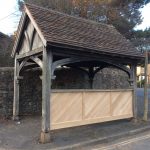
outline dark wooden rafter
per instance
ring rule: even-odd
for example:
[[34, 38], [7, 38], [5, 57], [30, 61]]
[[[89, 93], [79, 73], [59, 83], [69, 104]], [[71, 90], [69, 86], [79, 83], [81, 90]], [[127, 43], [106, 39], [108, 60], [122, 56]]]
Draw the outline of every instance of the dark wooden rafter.
[[30, 50], [32, 50], [33, 43], [36, 32], [35, 28], [34, 27], [31, 37], [30, 46]]

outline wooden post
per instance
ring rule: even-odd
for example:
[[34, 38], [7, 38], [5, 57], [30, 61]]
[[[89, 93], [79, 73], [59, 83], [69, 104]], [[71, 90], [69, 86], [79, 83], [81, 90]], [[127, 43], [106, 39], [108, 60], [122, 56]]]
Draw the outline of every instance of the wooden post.
[[43, 61], [42, 78], [42, 130], [40, 140], [41, 143], [46, 143], [50, 142], [50, 102], [51, 86], [51, 74], [52, 58], [52, 52], [47, 50], [46, 49], [45, 47], [43, 50]]
[[143, 120], [146, 121], [148, 120], [148, 88], [147, 86], [148, 82], [147, 84], [148, 78], [148, 74], [147, 76], [148, 68], [148, 53], [146, 49], [145, 56], [145, 77], [144, 90], [144, 113]]
[[19, 78], [18, 80], [19, 73], [18, 68], [19, 70], [19, 63], [17, 59], [15, 57], [15, 61], [14, 74], [14, 93], [13, 108], [13, 120], [15, 121], [19, 120]]
[[89, 67], [89, 71], [88, 75], [89, 73], [89, 78], [90, 88], [93, 89], [93, 85], [94, 73], [94, 68], [93, 67]]
[[133, 116], [134, 118], [133, 119], [135, 123], [137, 120], [137, 78], [136, 74], [137, 76], [136, 69], [137, 71], [136, 66], [137, 65], [131, 65], [131, 69], [132, 73], [131, 72], [131, 77], [133, 84], [132, 83], [133, 89]]

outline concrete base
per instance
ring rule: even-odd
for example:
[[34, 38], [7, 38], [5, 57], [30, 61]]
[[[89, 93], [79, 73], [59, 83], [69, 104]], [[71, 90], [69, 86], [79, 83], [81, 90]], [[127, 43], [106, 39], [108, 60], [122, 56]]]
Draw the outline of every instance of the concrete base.
[[46, 143], [50, 143], [51, 141], [51, 137], [49, 131], [48, 133], [42, 132], [41, 131], [40, 138], [40, 143], [45, 144]]
[[136, 123], [138, 122], [138, 119], [137, 118], [133, 118], [132, 117], [131, 122]]

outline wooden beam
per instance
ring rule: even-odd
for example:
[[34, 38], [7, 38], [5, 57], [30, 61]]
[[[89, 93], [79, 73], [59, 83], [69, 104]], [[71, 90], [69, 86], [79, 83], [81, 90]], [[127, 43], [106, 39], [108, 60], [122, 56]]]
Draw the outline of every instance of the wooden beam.
[[45, 47], [43, 50], [43, 67], [42, 72], [43, 70], [42, 75], [42, 129], [40, 141], [43, 143], [51, 142], [49, 141], [50, 139], [50, 133], [49, 135], [50, 127], [50, 103], [51, 87], [51, 75], [52, 59], [52, 53], [51, 51], [47, 51]]
[[24, 54], [16, 55], [16, 57], [19, 61], [19, 59], [23, 59], [23, 58], [36, 55], [40, 53], [41, 53], [42, 56], [43, 47], [40, 47], [36, 49], [25, 53]]
[[[133, 63], [131, 62], [138, 63], [142, 60], [141, 57], [133, 57], [135, 58], [128, 56], [125, 55], [125, 56], [117, 54], [114, 57], [112, 53], [101, 52], [95, 51], [91, 52], [91, 50], [88, 51], [87, 49], [83, 49], [78, 47], [74, 48], [64, 46], [66, 47], [61, 46], [63, 45], [59, 46], [58, 44], [54, 45], [52, 43], [48, 43], [49, 47], [52, 47], [50, 46], [54, 47], [54, 54], [61, 56], [81, 56], [85, 57], [85, 56], [89, 58], [90, 55], [92, 59], [93, 58], [96, 57], [98, 58], [103, 57], [101, 58], [108, 57], [109, 60], [110, 58], [111, 57], [114, 61], [116, 58], [116, 61], [119, 61], [123, 63]], [[143, 59], [144, 61], [144, 56]]]
[[19, 78], [18, 80], [19, 74], [19, 70], [18, 72], [19, 67], [19, 63], [17, 59], [15, 57], [15, 61], [14, 76], [14, 93], [13, 108], [13, 120], [18, 120], [19, 118]]

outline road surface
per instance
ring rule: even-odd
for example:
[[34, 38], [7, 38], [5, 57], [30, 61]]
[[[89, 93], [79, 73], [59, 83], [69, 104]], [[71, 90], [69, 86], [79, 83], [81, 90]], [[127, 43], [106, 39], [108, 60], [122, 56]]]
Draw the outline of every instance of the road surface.
[[150, 131], [148, 132], [146, 132], [136, 136], [132, 138], [124, 138], [123, 140], [119, 140], [112, 143], [110, 142], [106, 143], [108, 144], [102, 145], [103, 144], [96, 145], [89, 147], [85, 147], [86, 150], [150, 150]]

